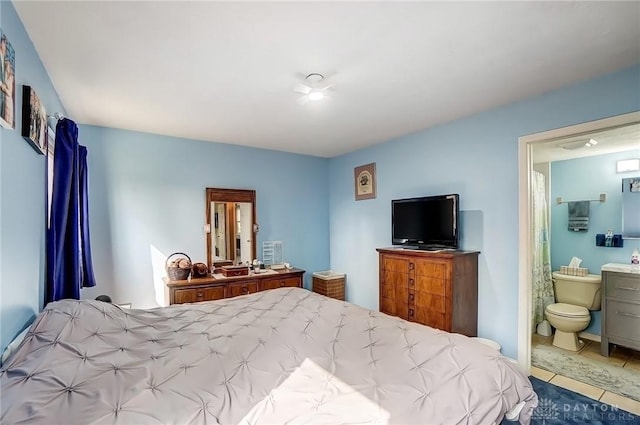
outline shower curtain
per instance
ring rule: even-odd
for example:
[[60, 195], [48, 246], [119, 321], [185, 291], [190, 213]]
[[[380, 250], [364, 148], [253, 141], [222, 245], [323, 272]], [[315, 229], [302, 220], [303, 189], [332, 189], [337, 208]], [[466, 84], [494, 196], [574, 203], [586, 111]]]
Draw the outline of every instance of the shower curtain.
[[545, 178], [543, 174], [534, 171], [532, 177], [532, 207], [533, 243], [532, 250], [533, 254], [532, 265], [533, 309], [533, 321], [532, 326], [535, 330], [536, 325], [545, 320], [544, 311], [546, 306], [555, 302], [553, 285], [551, 277], [551, 272], [549, 238], [548, 209], [545, 194]]

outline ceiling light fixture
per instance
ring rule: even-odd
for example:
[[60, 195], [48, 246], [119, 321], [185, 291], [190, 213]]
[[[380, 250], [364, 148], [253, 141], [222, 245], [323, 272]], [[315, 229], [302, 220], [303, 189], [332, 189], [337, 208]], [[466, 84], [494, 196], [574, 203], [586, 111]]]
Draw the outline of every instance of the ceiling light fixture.
[[320, 100], [324, 98], [324, 94], [320, 91], [311, 91], [308, 95], [309, 100], [314, 101]]
[[567, 150], [575, 150], [585, 148], [589, 148], [597, 145], [599, 143], [594, 139], [590, 139], [586, 141], [584, 139], [575, 141], [571, 141], [559, 144], [558, 147]]
[[316, 84], [320, 82], [324, 79], [324, 76], [322, 74], [316, 73], [311, 73], [306, 76], [306, 80], [310, 83], [312, 84]]
[[318, 73], [312, 73], [305, 76], [306, 84], [298, 84], [294, 87], [294, 91], [303, 95], [298, 100], [298, 104], [304, 105], [311, 101], [316, 102], [329, 97], [327, 90], [331, 88], [334, 84], [326, 84], [324, 76]]

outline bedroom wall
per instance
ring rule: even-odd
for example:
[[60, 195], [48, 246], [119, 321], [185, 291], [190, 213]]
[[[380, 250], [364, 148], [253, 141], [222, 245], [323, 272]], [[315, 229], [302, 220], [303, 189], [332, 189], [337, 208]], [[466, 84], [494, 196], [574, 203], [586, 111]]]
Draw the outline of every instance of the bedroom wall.
[[[620, 234], [622, 229], [622, 204], [621, 181], [624, 178], [640, 176], [640, 172], [616, 173], [616, 160], [640, 157], [640, 148], [631, 151], [553, 162], [551, 166], [551, 229], [551, 261], [553, 270], [559, 270], [561, 265], [567, 265], [573, 256], [583, 259], [581, 266], [589, 268], [590, 273], [599, 274], [602, 265], [611, 262], [628, 264], [634, 248], [640, 249], [640, 240], [625, 239], [623, 248], [599, 247], [595, 245], [595, 235], [612, 229], [615, 234]], [[590, 203], [590, 217], [589, 230], [585, 232], [574, 232], [567, 229], [567, 221], [568, 213], [567, 204], [558, 205], [555, 200], [558, 196], [566, 200], [598, 199], [600, 193], [606, 193], [607, 199], [606, 203], [594, 202]]]
[[93, 257], [98, 286], [82, 290], [82, 298], [93, 298], [99, 294], [109, 294], [118, 303], [133, 303], [134, 309], [159, 305], [156, 295], [163, 295], [162, 276], [165, 256], [178, 251], [187, 253], [195, 261], [206, 262], [204, 226], [205, 220], [205, 187], [255, 189], [257, 197], [257, 220], [260, 226], [257, 241], [258, 258], [261, 258], [262, 241], [279, 240], [284, 242], [284, 260], [307, 271], [304, 283], [310, 287], [311, 273], [329, 268], [328, 159], [315, 157], [106, 128], [82, 125], [79, 130], [81, 143], [87, 146], [89, 154], [90, 189], [90, 214]]
[[49, 112], [59, 111], [64, 113], [60, 100], [11, 2], [0, 1], [0, 25], [16, 52], [15, 75], [16, 89], [15, 130], [0, 128], [0, 350], [4, 348], [26, 325], [40, 309], [43, 301], [44, 261], [45, 187], [45, 157], [39, 154], [20, 136], [22, 95], [22, 85], [29, 85], [34, 88]]
[[[479, 335], [501, 343], [505, 355], [515, 358], [517, 350], [518, 280], [518, 137], [539, 132], [629, 112], [640, 110], [640, 67], [635, 67], [466, 118], [332, 159], [329, 166], [330, 234], [331, 268], [347, 274], [347, 297], [349, 301], [374, 309], [378, 309], [378, 260], [376, 248], [390, 246], [390, 200], [398, 198], [459, 192], [461, 205], [461, 243], [463, 249], [482, 251], [479, 260]], [[376, 162], [377, 178], [377, 199], [354, 201], [353, 168], [372, 162]], [[464, 94], [458, 94], [463, 103]]]

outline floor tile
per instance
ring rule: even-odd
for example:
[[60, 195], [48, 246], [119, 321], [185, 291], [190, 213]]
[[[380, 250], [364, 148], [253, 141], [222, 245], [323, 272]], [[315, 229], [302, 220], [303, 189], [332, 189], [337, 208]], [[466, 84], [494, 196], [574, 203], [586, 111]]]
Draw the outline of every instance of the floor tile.
[[542, 344], [543, 345], [551, 345], [553, 338], [552, 336], [547, 337], [534, 333], [532, 336], [532, 345]]
[[628, 368], [640, 371], [640, 359], [636, 359], [635, 357], [633, 358], [631, 358], [625, 362], [624, 367], [624, 368]]
[[640, 402], [627, 398], [621, 396], [617, 394], [607, 391], [601, 396], [600, 401], [620, 408], [636, 415], [640, 415]]
[[582, 351], [581, 351], [579, 355], [583, 356], [612, 365], [622, 367], [625, 363], [627, 359], [622, 359], [612, 354], [608, 357], [603, 356], [597, 351], [592, 350], [588, 347]]
[[533, 366], [531, 368], [531, 375], [543, 381], [548, 382], [555, 376], [555, 373]]
[[602, 389], [580, 382], [576, 380], [559, 375], [555, 375], [549, 382], [556, 385], [591, 398], [597, 400], [601, 397], [604, 392]]
[[579, 354], [583, 352], [583, 351], [592, 345], [592, 341], [586, 340], [579, 340], [583, 342], [583, 344], [581, 348], [575, 353]]
[[[625, 347], [617, 346], [618, 345], [614, 346], [611, 353], [612, 356], [627, 360], [628, 360], [635, 357], [633, 356], [639, 355], [638, 360], [640, 360], [640, 353], [634, 350]], [[598, 343], [598, 347], [600, 346]]]

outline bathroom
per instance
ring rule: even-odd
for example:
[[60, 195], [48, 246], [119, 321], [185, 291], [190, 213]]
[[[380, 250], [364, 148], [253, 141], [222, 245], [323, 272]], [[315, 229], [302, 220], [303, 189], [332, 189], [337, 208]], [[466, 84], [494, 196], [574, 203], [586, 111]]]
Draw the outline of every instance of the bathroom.
[[[532, 205], [534, 220], [533, 297], [532, 350], [531, 355], [533, 368], [579, 381], [602, 391], [588, 396], [598, 399], [598, 394], [609, 391], [640, 402], [640, 352], [627, 346], [611, 344], [610, 356], [603, 356], [600, 343], [602, 334], [601, 271], [603, 266], [611, 264], [631, 265], [633, 253], [640, 251], [640, 239], [622, 238], [622, 247], [617, 247], [620, 241], [618, 237], [606, 246], [596, 246], [597, 234], [606, 235], [609, 230], [615, 235], [627, 234], [630, 223], [635, 237], [639, 237], [640, 219], [639, 213], [623, 215], [624, 205], [632, 195], [632, 201], [640, 205], [640, 192], [630, 193], [630, 183], [640, 179], [640, 170], [636, 169], [640, 156], [640, 125], [634, 125], [556, 140], [533, 146]], [[560, 274], [561, 267], [570, 265], [574, 257], [581, 260], [578, 267], [588, 269], [586, 277], [576, 278]], [[571, 304], [572, 298], [589, 300], [582, 308]], [[558, 316], [565, 331], [558, 333], [548, 319], [557, 324]], [[640, 329], [640, 304], [637, 304], [637, 318], [630, 318]], [[631, 170], [621, 168], [626, 160], [630, 160]], [[553, 304], [563, 303], [557, 316]], [[634, 281], [640, 282], [640, 274], [632, 274]], [[573, 201], [584, 201], [577, 210]], [[623, 197], [623, 178], [627, 189]], [[574, 269], [570, 269], [570, 273], [580, 273]]]

